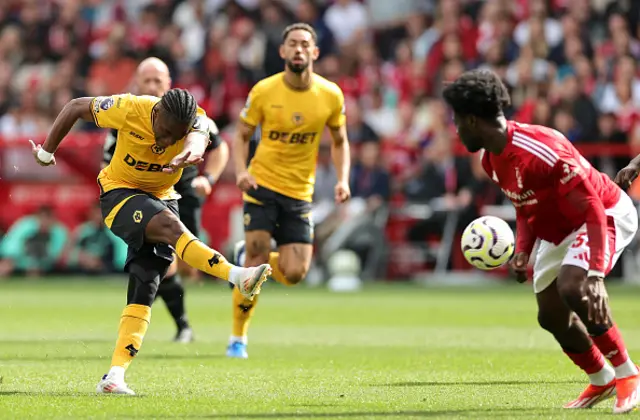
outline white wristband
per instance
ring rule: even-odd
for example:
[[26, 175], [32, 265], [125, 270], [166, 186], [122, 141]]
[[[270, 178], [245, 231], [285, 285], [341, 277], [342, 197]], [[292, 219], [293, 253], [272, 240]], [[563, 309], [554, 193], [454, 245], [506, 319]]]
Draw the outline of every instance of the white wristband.
[[604, 278], [605, 276], [605, 274], [603, 272], [594, 270], [588, 270], [587, 276], [590, 277], [597, 277]]
[[44, 163], [50, 163], [53, 157], [53, 153], [50, 153], [41, 148], [41, 149], [38, 150], [37, 157], [40, 161]]

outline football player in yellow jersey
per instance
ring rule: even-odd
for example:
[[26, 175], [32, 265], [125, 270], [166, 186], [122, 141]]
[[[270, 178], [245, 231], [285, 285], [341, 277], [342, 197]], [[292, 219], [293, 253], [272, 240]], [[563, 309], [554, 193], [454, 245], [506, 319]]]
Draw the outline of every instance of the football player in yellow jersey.
[[[335, 187], [335, 199], [338, 204], [350, 198], [349, 182], [350, 154], [345, 121], [344, 97], [338, 86], [313, 72], [313, 63], [319, 55], [314, 28], [306, 24], [298, 23], [285, 28], [279, 53], [285, 62], [285, 71], [264, 79], [254, 86], [241, 113], [241, 124], [234, 141], [233, 157], [237, 174], [237, 185], [243, 190], [244, 208], [245, 240], [236, 245], [234, 259], [236, 264], [248, 266], [269, 263], [273, 269], [272, 278], [285, 285], [295, 285], [303, 280], [310, 266], [312, 255], [313, 227], [311, 217], [311, 205], [315, 181], [315, 172], [320, 141], [325, 127], [329, 127], [332, 138], [332, 154], [338, 181]], [[247, 333], [249, 321], [258, 300], [246, 300], [236, 287], [233, 292], [233, 320], [232, 333], [227, 350], [228, 357], [246, 358]], [[261, 138], [254, 156], [247, 169], [248, 144], [257, 126], [261, 127]], [[278, 252], [271, 252], [271, 238], [278, 244]]]
[[[178, 201], [180, 219], [187, 229], [196, 236], [200, 238], [201, 209], [203, 197], [211, 193], [213, 185], [224, 169], [228, 161], [228, 148], [226, 142], [222, 139], [214, 122], [207, 118], [209, 126], [208, 132], [210, 141], [206, 152], [207, 158], [203, 176], [198, 174], [198, 168], [194, 166], [184, 168], [182, 175], [174, 188], [181, 197]], [[186, 343], [193, 341], [193, 332], [189, 323], [185, 308], [185, 292], [180, 275], [186, 272], [190, 274], [193, 269], [176, 259], [169, 268], [157, 291], [157, 296], [163, 299], [177, 327], [175, 342]], [[168, 67], [163, 61], [155, 57], [150, 57], [143, 60], [137, 68], [135, 78], [135, 88], [137, 94], [161, 97], [167, 91], [171, 88], [171, 79]], [[113, 129], [106, 135], [103, 153], [103, 166], [108, 166], [114, 154], [117, 142], [118, 130]]]
[[255, 268], [243, 268], [232, 265], [224, 257], [201, 242], [178, 219], [177, 195], [173, 187], [182, 174], [182, 168], [200, 163], [209, 139], [205, 121], [206, 115], [189, 92], [181, 89], [171, 89], [160, 98], [127, 94], [106, 97], [78, 98], [70, 101], [59, 114], [42, 146], [32, 143], [33, 154], [39, 164], [45, 166], [55, 164], [54, 152], [77, 120], [93, 121], [99, 127], [119, 130], [115, 153], [109, 165], [101, 171], [98, 180], [101, 191], [100, 202], [105, 225], [128, 244], [128, 256], [125, 268], [129, 274], [127, 305], [122, 312], [117, 339], [109, 373], [104, 376], [97, 386], [97, 393], [135, 394], [124, 382], [124, 372], [139, 351], [150, 321], [151, 309], [158, 287], [173, 260], [174, 252], [186, 263], [209, 274], [230, 281], [248, 299], [259, 293], [261, 284], [265, 281], [270, 271], [268, 263]]

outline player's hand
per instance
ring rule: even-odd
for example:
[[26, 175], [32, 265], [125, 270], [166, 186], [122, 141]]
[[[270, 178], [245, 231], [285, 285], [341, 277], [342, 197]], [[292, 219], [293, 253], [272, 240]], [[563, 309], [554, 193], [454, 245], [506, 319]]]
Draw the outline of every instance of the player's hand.
[[351, 194], [349, 185], [345, 182], [338, 182], [335, 187], [335, 200], [338, 204], [346, 202], [350, 198]]
[[630, 187], [632, 183], [638, 176], [638, 169], [631, 166], [627, 166], [618, 172], [614, 180], [615, 183], [620, 187], [625, 190]]
[[192, 180], [191, 186], [195, 191], [197, 195], [204, 198], [208, 196], [212, 191], [212, 186], [208, 180], [205, 176], [198, 176]]
[[191, 155], [191, 151], [187, 151], [181, 153], [174, 157], [170, 163], [164, 168], [163, 167], [163, 172], [168, 173], [175, 173], [179, 170], [186, 167], [199, 164], [203, 162], [203, 158], [195, 155]]
[[527, 268], [529, 257], [528, 253], [523, 252], [515, 254], [511, 260], [510, 265], [513, 271], [516, 276], [516, 280], [520, 283], [525, 283], [527, 280]]
[[608, 294], [605, 287], [603, 277], [591, 276], [584, 282], [582, 287], [583, 301], [587, 302], [588, 306], [588, 320], [599, 324], [606, 324], [610, 318], [610, 315], [608, 301]]
[[52, 166], [56, 164], [56, 162], [55, 157], [52, 157], [51, 161], [47, 163], [42, 161], [38, 158], [38, 152], [42, 149], [41, 145], [37, 145], [31, 140], [28, 141], [31, 143], [32, 148], [32, 152], [35, 159], [37, 163], [41, 166]]
[[243, 171], [236, 175], [236, 184], [242, 191], [247, 192], [252, 189], [256, 190], [258, 187], [257, 183], [254, 177], [247, 171]]

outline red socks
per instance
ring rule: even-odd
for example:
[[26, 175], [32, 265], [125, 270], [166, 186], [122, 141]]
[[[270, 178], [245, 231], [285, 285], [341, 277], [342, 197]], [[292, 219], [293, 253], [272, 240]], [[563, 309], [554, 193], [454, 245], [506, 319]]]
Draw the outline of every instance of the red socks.
[[606, 362], [603, 356], [598, 348], [594, 344], [589, 350], [583, 353], [570, 353], [565, 350], [565, 354], [579, 367], [588, 374], [593, 374], [598, 372], [602, 370]]
[[611, 363], [615, 367], [622, 365], [628, 360], [628, 354], [624, 342], [616, 325], [615, 324], [605, 333], [596, 337], [591, 337], [595, 345], [600, 351]]

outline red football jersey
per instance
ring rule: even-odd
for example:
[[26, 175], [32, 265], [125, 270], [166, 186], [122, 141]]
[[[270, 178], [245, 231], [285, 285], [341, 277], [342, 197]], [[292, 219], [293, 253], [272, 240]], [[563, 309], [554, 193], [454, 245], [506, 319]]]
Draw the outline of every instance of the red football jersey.
[[609, 177], [593, 168], [590, 164], [559, 131], [547, 127], [507, 121], [508, 136], [507, 145], [500, 155], [485, 152], [481, 163], [487, 173], [500, 187], [516, 208], [517, 220], [517, 237], [516, 252], [526, 252], [530, 254], [537, 238], [556, 244], [560, 243], [570, 234], [586, 223], [590, 250], [590, 274], [603, 276], [607, 265], [605, 261], [605, 248], [607, 220], [604, 210], [614, 206], [620, 198], [621, 191]]

